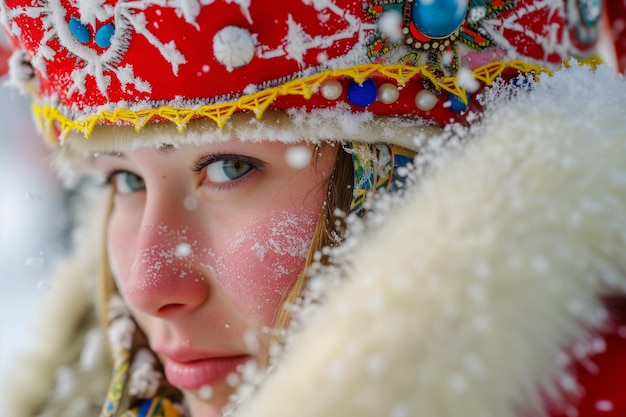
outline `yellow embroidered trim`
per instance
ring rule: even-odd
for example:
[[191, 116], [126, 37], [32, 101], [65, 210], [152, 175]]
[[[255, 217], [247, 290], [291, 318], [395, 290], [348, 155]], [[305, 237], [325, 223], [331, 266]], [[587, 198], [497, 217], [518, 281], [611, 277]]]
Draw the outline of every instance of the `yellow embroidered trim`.
[[[169, 120], [175, 124], [180, 132], [184, 130], [188, 122], [193, 118], [199, 117], [213, 119], [220, 128], [224, 126], [233, 113], [240, 110], [251, 110], [259, 120], [264, 112], [277, 97], [286, 96], [301, 96], [308, 100], [325, 80], [342, 77], [349, 77], [360, 84], [373, 74], [393, 78], [400, 87], [419, 75], [428, 79], [434, 86], [457, 96], [467, 104], [466, 91], [458, 84], [455, 76], [439, 78], [426, 66], [413, 67], [399, 64], [386, 65], [380, 64], [363, 64], [351, 68], [323, 71], [312, 76], [287, 82], [277, 87], [267, 89], [254, 94], [246, 95], [233, 102], [203, 105], [196, 108], [176, 108], [169, 106], [162, 106], [157, 108], [137, 111], [121, 108], [111, 111], [103, 111], [83, 119], [72, 120], [68, 118], [57, 108], [46, 105], [33, 104], [33, 110], [36, 120], [43, 131], [50, 131], [51, 124], [57, 123], [63, 137], [72, 130], [80, 131], [89, 139], [95, 126], [103, 122], [107, 124], [123, 123], [133, 125], [137, 131], [154, 118]], [[550, 72], [550, 70], [542, 66], [518, 60], [504, 62], [493, 62], [472, 70], [474, 78], [489, 85], [506, 69], [516, 69], [523, 73], [536, 72]]]

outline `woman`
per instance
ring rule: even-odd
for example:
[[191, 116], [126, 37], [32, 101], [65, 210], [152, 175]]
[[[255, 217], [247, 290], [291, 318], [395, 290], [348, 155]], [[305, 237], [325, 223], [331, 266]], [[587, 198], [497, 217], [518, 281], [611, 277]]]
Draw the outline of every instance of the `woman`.
[[[107, 184], [105, 196], [81, 214], [106, 221], [94, 240], [103, 243], [103, 255], [78, 253], [87, 268], [54, 289], [62, 294], [100, 269], [102, 315], [114, 364], [108, 390], [101, 385], [101, 344], [88, 302], [55, 311], [81, 310], [81, 353], [66, 350], [62, 339], [48, 363], [62, 368], [52, 397], [43, 399], [53, 382], [44, 376], [30, 389], [31, 403], [11, 415], [89, 415], [107, 391], [101, 416], [212, 416], [230, 412], [243, 415], [518, 415], [556, 413], [621, 412], [620, 395], [590, 390], [624, 378], [588, 382], [575, 366], [591, 363], [603, 370], [624, 366], [619, 354], [604, 365], [599, 359], [625, 350], [620, 331], [624, 276], [619, 220], [624, 212], [624, 191], [620, 186], [623, 143], [614, 109], [624, 104], [624, 82], [605, 68], [597, 74], [580, 68], [548, 78], [537, 74], [554, 69], [573, 56], [593, 62], [601, 14], [599, 3], [567, 1], [427, 1], [243, 2], [102, 2], [95, 5], [64, 1], [47, 3], [15, 1], [2, 3], [2, 20], [16, 47], [11, 63], [12, 82], [36, 94], [35, 113], [44, 134], [56, 148], [56, 163], [63, 176], [94, 174]], [[576, 101], [566, 94], [575, 81], [587, 91], [605, 93], [613, 111], [589, 113], [607, 140], [592, 143], [579, 119], [570, 120]], [[606, 337], [589, 348], [576, 348], [600, 333]], [[594, 201], [607, 201], [594, 212]]]

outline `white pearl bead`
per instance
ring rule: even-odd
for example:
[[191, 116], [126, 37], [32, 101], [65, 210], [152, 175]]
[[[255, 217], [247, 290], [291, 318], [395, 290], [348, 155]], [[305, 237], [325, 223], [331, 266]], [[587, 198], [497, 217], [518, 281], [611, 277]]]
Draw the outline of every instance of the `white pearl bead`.
[[325, 98], [329, 100], [334, 100], [338, 99], [341, 95], [343, 89], [341, 83], [337, 80], [326, 80], [321, 84], [320, 89], [321, 95]]
[[379, 87], [378, 92], [378, 98], [382, 103], [387, 104], [391, 104], [397, 101], [399, 97], [399, 92], [398, 88], [394, 85], [390, 83], [384, 83]]
[[418, 108], [423, 111], [428, 111], [433, 109], [437, 103], [438, 99], [435, 95], [426, 90], [422, 90], [416, 95], [415, 99], [415, 103]]

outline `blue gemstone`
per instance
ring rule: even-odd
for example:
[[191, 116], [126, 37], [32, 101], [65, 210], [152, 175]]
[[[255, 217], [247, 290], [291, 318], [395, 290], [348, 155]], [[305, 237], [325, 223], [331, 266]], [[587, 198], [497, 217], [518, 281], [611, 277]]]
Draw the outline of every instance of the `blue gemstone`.
[[377, 89], [374, 81], [370, 79], [366, 79], [362, 84], [352, 81], [349, 85], [347, 91], [347, 95], [348, 101], [352, 104], [357, 106], [361, 106], [365, 107], [371, 104], [376, 100], [377, 94]]
[[411, 15], [412, 21], [420, 32], [431, 38], [444, 38], [454, 33], [461, 25], [465, 19], [468, 8], [468, 0], [415, 0], [412, 8]]
[[97, 45], [102, 48], [108, 48], [111, 44], [111, 39], [113, 35], [115, 30], [115, 26], [110, 23], [102, 26], [96, 33], [95, 40]]
[[466, 110], [468, 107], [470, 101], [470, 97], [469, 93], [466, 93], [467, 104], [463, 103], [463, 102], [460, 97], [457, 96], [453, 94], [449, 93], [448, 96], [450, 103], [450, 109], [455, 112], [459, 113]]
[[70, 31], [77, 40], [82, 43], [88, 43], [91, 39], [91, 33], [85, 25], [81, 23], [79, 19], [72, 17], [69, 22], [69, 27]]

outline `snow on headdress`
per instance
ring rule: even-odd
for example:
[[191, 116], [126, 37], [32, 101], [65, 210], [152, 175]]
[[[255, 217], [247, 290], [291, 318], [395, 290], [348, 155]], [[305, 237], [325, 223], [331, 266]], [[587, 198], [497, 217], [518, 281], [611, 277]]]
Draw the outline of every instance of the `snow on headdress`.
[[16, 49], [12, 60], [13, 79], [36, 93], [35, 114], [43, 129], [58, 139], [73, 130], [89, 135], [97, 124], [127, 124], [139, 129], [150, 122], [170, 120], [182, 131], [191, 119], [203, 118], [212, 120], [222, 128], [234, 113], [250, 112], [260, 119], [266, 109], [326, 109], [338, 107], [385, 116], [398, 115], [443, 125], [452, 120], [462, 120], [467, 109], [475, 105], [474, 95], [500, 75], [507, 78], [556, 67], [572, 57], [587, 58], [594, 54], [601, 11], [601, 0], [348, 0], [181, 0], [141, 1], [93, 0], [6, 0], [0, 3], [1, 19]]

